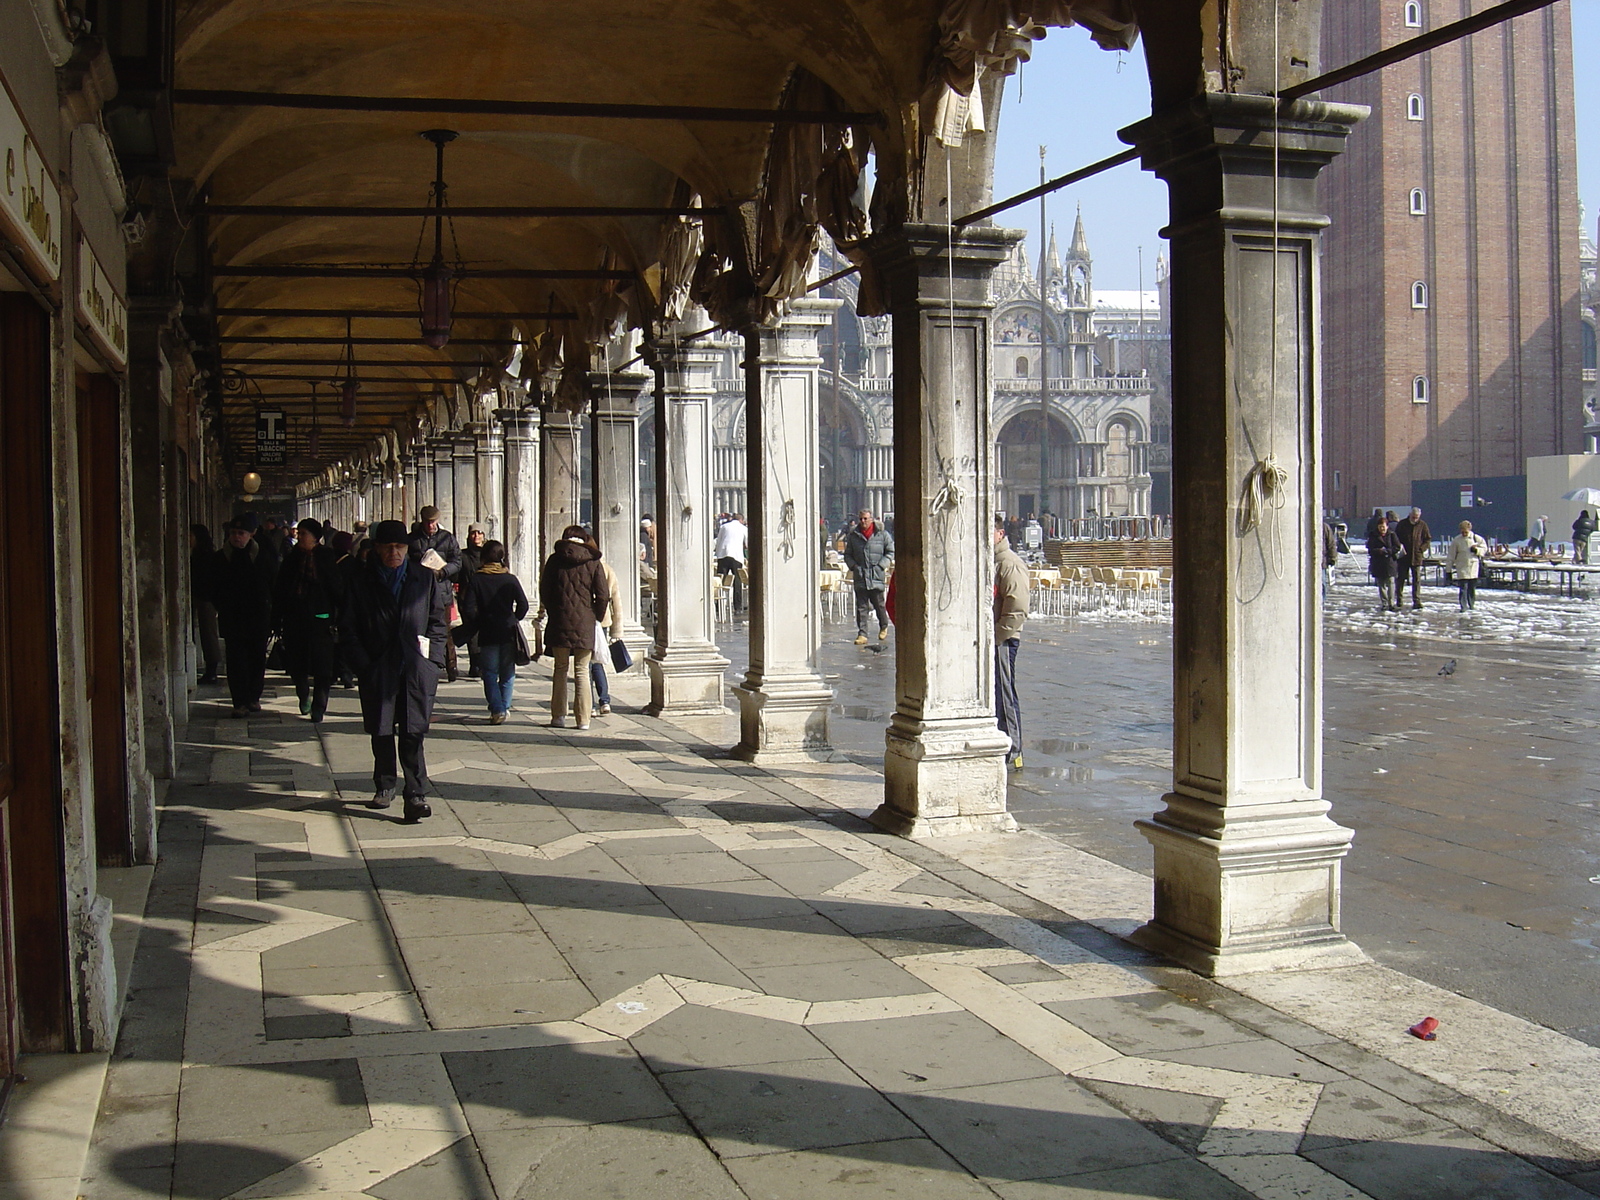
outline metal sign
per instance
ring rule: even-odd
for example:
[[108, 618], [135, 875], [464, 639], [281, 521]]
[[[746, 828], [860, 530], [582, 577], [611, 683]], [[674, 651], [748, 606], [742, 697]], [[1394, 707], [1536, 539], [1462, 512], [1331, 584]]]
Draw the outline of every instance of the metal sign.
[[287, 459], [287, 423], [284, 411], [275, 409], [259, 409], [256, 414], [256, 463], [261, 466], [284, 466]]

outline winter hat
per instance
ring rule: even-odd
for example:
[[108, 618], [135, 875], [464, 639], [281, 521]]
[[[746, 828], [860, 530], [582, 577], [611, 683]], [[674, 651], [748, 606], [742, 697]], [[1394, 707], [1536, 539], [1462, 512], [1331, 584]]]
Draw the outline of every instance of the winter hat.
[[483, 533], [487, 538], [487, 530], [485, 526], [478, 523], [473, 523], [468, 525], [468, 534], [475, 532]]
[[296, 528], [296, 532], [310, 531], [319, 539], [323, 536], [324, 530], [322, 524], [315, 519], [310, 517], [300, 520]]
[[401, 521], [393, 520], [384, 520], [369, 528], [369, 536], [374, 545], [379, 545], [393, 543], [405, 543], [409, 541], [405, 525]]
[[354, 544], [354, 539], [352, 534], [348, 532], [337, 532], [331, 540], [331, 545], [335, 552], [342, 556], [352, 552]]

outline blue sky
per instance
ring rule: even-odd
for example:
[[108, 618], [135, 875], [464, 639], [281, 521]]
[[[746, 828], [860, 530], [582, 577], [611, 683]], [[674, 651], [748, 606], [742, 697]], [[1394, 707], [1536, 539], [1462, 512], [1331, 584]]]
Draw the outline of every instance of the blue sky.
[[[1141, 46], [1123, 55], [1098, 49], [1082, 28], [1052, 30], [1049, 37], [1035, 45], [1032, 61], [1007, 83], [997, 142], [995, 194], [998, 199], [1024, 190], [1039, 183], [1039, 145], [1047, 146], [1046, 170], [1052, 178], [1124, 149], [1115, 132], [1149, 113], [1149, 93]], [[1101, 289], [1133, 289], [1139, 280], [1139, 247], [1144, 247], [1144, 285], [1151, 288], [1156, 255], [1166, 249], [1157, 232], [1166, 222], [1165, 185], [1132, 163], [1051, 195], [1047, 210], [1063, 244], [1069, 239], [1076, 210], [1080, 204], [1094, 262], [1094, 284]], [[1586, 208], [1586, 227], [1593, 233], [1600, 211], [1600, 29], [1600, 0], [1572, 0], [1580, 189]], [[996, 218], [1001, 223], [1029, 230], [1029, 256], [1036, 254], [1039, 205], [1035, 201]]]

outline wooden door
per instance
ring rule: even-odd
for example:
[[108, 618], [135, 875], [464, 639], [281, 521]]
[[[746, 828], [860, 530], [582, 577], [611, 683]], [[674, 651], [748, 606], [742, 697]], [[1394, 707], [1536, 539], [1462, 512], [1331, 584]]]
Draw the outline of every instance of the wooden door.
[[60, 732], [54, 612], [54, 528], [49, 420], [51, 399], [48, 315], [29, 295], [0, 292], [0, 508], [15, 539], [0, 547], [0, 804], [4, 810], [5, 845], [2, 852], [6, 936], [0, 992], [7, 1006], [4, 1035], [7, 1074], [18, 1050], [45, 1052], [75, 1049], [71, 1018], [63, 812], [60, 783]]
[[120, 392], [116, 381], [107, 375], [78, 374], [80, 492], [82, 509], [80, 558], [83, 574], [83, 605], [91, 745], [86, 748], [92, 767], [98, 863], [105, 867], [131, 866], [133, 847], [127, 785], [124, 674], [122, 647], [122, 595], [120, 529], [121, 459]]

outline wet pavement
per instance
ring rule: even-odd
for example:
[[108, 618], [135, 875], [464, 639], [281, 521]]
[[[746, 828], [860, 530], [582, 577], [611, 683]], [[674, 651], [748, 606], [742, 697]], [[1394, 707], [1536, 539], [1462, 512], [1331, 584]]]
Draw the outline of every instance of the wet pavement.
[[[1600, 769], [1600, 598], [1482, 590], [1474, 615], [1459, 615], [1453, 589], [1426, 588], [1424, 611], [1385, 616], [1374, 610], [1374, 591], [1345, 577], [1329, 599], [1325, 630], [1325, 788], [1335, 819], [1357, 831], [1345, 871], [1344, 927], [1380, 963], [1600, 1046], [1600, 883]], [[1132, 823], [1158, 809], [1171, 780], [1171, 622], [1125, 616], [1029, 622], [1017, 666], [1026, 712], [1024, 768], [1013, 776], [1011, 807], [1023, 827], [1047, 831], [1092, 854], [1148, 875], [1151, 851]], [[858, 763], [881, 766], [884, 725], [893, 706], [893, 642], [881, 653], [852, 645], [853, 624], [827, 627], [823, 665], [838, 693], [832, 724], [834, 744]], [[724, 626], [722, 641], [736, 681], [744, 652]]]

